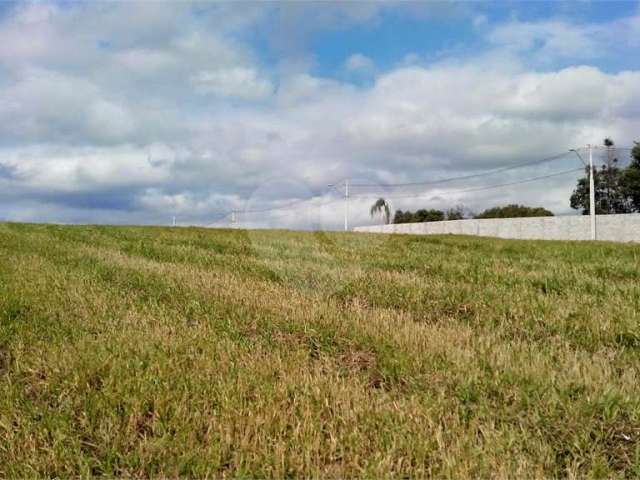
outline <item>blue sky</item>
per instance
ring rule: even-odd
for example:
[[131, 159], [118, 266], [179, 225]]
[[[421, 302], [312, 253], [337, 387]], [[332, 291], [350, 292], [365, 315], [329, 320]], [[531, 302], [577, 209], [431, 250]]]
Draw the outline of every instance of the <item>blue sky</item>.
[[[342, 66], [352, 52], [358, 52], [374, 60], [380, 70], [389, 70], [400, 63], [409, 55], [416, 55], [426, 64], [453, 55], [459, 57], [472, 56], [491, 48], [484, 35], [489, 26], [516, 20], [523, 22], [537, 22], [553, 19], [579, 25], [605, 23], [630, 17], [638, 13], [638, 3], [631, 1], [555, 2], [534, 1], [522, 2], [488, 2], [484, 3], [416, 2], [404, 3], [401, 9], [382, 9], [372, 21], [355, 23], [336, 21], [336, 25], [326, 25], [310, 34], [306, 44], [307, 54], [311, 57], [313, 73], [322, 76], [339, 78], [344, 81], [359, 81], [344, 74]], [[268, 17], [263, 25], [253, 32], [252, 45], [263, 57], [266, 62], [272, 65], [281, 60], [282, 50], [270, 48], [268, 38], [261, 32], [268, 32], [273, 26], [273, 17]], [[611, 51], [611, 58], [600, 58], [594, 64], [609, 71], [637, 68], [639, 59], [632, 55], [620, 56]], [[581, 63], [570, 58], [554, 64], [555, 67]], [[317, 8], [322, 8], [321, 2]]]
[[[87, 2], [0, 2], [0, 119], [5, 127], [0, 135], [0, 219], [81, 223], [166, 223], [175, 215], [182, 223], [207, 224], [234, 209], [246, 226], [339, 228], [339, 195], [325, 186], [345, 179], [379, 186], [353, 192], [353, 224], [372, 222], [367, 213], [372, 196], [386, 195], [395, 208], [446, 208], [462, 204], [474, 210], [509, 202], [539, 204], [559, 213], [571, 213], [567, 201], [578, 174], [554, 177], [546, 181], [470, 194], [461, 191], [565, 170], [576, 165], [574, 157], [493, 177], [441, 186], [390, 189], [386, 184], [460, 176], [527, 162], [612, 136], [620, 146], [640, 138], [640, 2], [528, 2]], [[273, 207], [307, 199], [300, 212], [274, 211], [260, 216], [248, 213], [256, 205]]]

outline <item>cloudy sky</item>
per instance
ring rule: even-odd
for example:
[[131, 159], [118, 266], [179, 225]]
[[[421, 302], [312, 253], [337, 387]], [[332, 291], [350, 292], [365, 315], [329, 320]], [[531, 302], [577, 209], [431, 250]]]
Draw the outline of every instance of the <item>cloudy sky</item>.
[[[65, 1], [0, 3], [0, 220], [84, 223], [124, 223], [169, 224], [175, 215], [179, 224], [229, 224], [224, 215], [235, 209], [238, 223], [249, 226], [339, 228], [343, 222], [342, 186], [326, 187], [351, 179], [351, 224], [368, 224], [371, 198], [383, 194], [395, 208], [444, 208], [461, 204], [473, 210], [508, 202], [542, 205], [560, 214], [569, 213], [568, 198], [579, 171], [515, 185], [503, 185], [578, 168], [581, 164], [573, 153], [551, 162], [534, 162], [610, 136], [623, 147], [640, 138], [640, 5], [636, 2], [442, 2], [266, 3]], [[437, 183], [444, 178], [477, 175], [481, 176]], [[425, 181], [423, 185], [398, 187], [390, 185]], [[249, 213], [285, 205], [296, 208]], [[532, 166], [504, 170], [531, 161]]]

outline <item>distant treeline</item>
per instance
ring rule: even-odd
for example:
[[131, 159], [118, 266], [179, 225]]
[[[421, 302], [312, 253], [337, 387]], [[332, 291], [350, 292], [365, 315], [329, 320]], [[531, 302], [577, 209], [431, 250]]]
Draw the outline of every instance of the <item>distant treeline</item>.
[[494, 218], [538, 217], [543, 216], [553, 216], [553, 212], [541, 207], [530, 207], [522, 205], [511, 204], [500, 207], [495, 207], [485, 210], [479, 214], [471, 214], [465, 215], [462, 207], [458, 207], [445, 211], [433, 209], [420, 209], [414, 212], [408, 211], [397, 210], [394, 216], [393, 223], [405, 223], [428, 222], [450, 220], [458, 220], [466, 218], [475, 218], [479, 219]]
[[555, 216], [552, 212], [542, 207], [529, 207], [515, 204], [511, 204], [506, 206], [490, 208], [473, 217], [478, 219], [487, 218], [505, 218], [528, 217], [532, 217]]

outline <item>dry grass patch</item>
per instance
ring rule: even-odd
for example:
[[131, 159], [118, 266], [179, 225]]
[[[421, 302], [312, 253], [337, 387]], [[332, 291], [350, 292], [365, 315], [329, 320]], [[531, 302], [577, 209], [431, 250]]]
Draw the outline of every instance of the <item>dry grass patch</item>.
[[631, 477], [640, 475], [640, 269], [637, 246], [582, 243], [508, 241], [460, 237], [430, 237], [148, 228], [71, 227], [0, 224], [0, 477], [65, 476], [362, 477], [563, 477]]

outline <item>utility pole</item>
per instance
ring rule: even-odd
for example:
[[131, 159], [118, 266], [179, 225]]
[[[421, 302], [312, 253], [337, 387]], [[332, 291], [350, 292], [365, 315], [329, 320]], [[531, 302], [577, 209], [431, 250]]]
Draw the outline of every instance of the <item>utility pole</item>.
[[[590, 224], [591, 240], [597, 240], [596, 227], [595, 198], [595, 186], [593, 166], [593, 147], [590, 143], [587, 147], [589, 152], [589, 202]], [[585, 166], [586, 168], [586, 164], [579, 152], [575, 149], [571, 149], [570, 151], [576, 154]]]
[[175, 227], [176, 225], [176, 218], [174, 215], [172, 218], [172, 226]]
[[236, 226], [236, 213], [237, 212], [233, 211], [231, 213], [231, 228], [235, 228]]
[[593, 148], [591, 144], [588, 145], [589, 155], [589, 172], [590, 213], [591, 240], [597, 240], [596, 223], [595, 198], [595, 186], [593, 164]]
[[349, 181], [347, 178], [345, 181], [345, 210], [344, 225], [344, 229], [346, 233], [348, 231], [348, 227], [349, 205]]
[[[344, 182], [345, 188], [345, 194], [344, 217], [344, 232], [348, 231], [348, 227], [349, 205], [348, 203], [349, 199], [349, 180], [345, 178]], [[341, 184], [329, 184], [327, 187], [332, 188], [337, 186]]]

